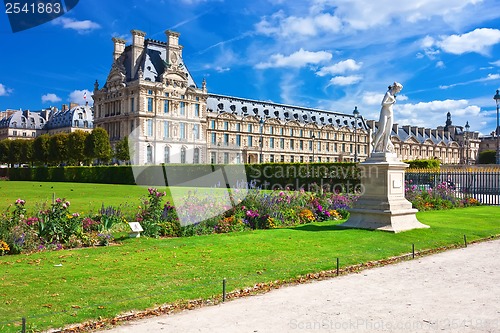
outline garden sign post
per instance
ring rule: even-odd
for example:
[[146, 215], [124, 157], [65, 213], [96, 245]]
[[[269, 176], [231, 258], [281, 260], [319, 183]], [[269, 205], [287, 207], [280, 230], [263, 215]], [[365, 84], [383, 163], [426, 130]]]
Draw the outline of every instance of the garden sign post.
[[388, 90], [383, 99], [378, 128], [373, 141], [373, 151], [365, 162], [360, 163], [361, 181], [363, 193], [350, 211], [350, 217], [345, 223], [341, 224], [342, 227], [389, 231], [397, 233], [403, 231], [421, 228], [430, 228], [417, 220], [416, 215], [417, 209], [413, 209], [411, 203], [405, 198], [404, 173], [408, 165], [399, 160], [390, 139], [393, 125], [393, 105], [396, 101], [396, 94], [404, 87], [396, 81]]

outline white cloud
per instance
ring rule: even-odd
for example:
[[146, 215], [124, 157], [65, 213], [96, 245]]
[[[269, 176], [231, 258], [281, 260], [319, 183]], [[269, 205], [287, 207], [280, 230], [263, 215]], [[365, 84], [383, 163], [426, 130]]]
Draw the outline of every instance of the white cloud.
[[225, 67], [217, 66], [214, 68], [217, 72], [221, 73], [225, 72], [230, 71], [230, 68], [229, 67]]
[[90, 32], [97, 29], [101, 28], [101, 26], [97, 23], [93, 22], [89, 20], [78, 21], [74, 19], [70, 18], [62, 17], [60, 17], [52, 21], [53, 24], [62, 26], [65, 29], [71, 29], [75, 30], [79, 33], [82, 34]]
[[437, 115], [442, 118], [448, 111], [457, 116], [466, 116], [473, 117], [478, 115], [480, 111], [480, 107], [473, 105], [469, 105], [469, 101], [464, 99], [458, 100], [452, 100], [448, 99], [443, 101], [438, 100], [429, 102], [422, 102], [415, 104], [411, 104], [411, 103], [396, 105], [395, 110], [402, 115], [413, 115], [418, 114], [420, 118], [424, 119], [428, 117], [432, 119], [433, 115]]
[[490, 64], [495, 66], [500, 67], [500, 60], [494, 62], [490, 62]]
[[[69, 97], [69, 101], [73, 103], [76, 103], [80, 105], [85, 105], [85, 104], [87, 100], [91, 106], [93, 103], [92, 94], [89, 90], [83, 89], [85, 90], [76, 90], [70, 93]], [[85, 100], [84, 96], [86, 92], [86, 98]]]
[[444, 68], [446, 67], [443, 61], [438, 61], [436, 64], [436, 68]]
[[43, 95], [41, 99], [43, 104], [48, 102], [53, 103], [60, 102], [62, 99], [55, 94], [51, 93], [50, 93]]
[[337, 74], [343, 74], [349, 71], [356, 71], [360, 69], [363, 63], [361, 62], [356, 62], [355, 60], [351, 59], [346, 59], [348, 60], [341, 61], [335, 64], [330, 66], [322, 67], [316, 74], [319, 76], [324, 76], [330, 74], [334, 75]]
[[340, 31], [342, 27], [342, 23], [339, 18], [328, 13], [322, 13], [318, 15], [301, 17], [295, 16], [286, 16], [283, 11], [279, 11], [268, 17], [263, 17], [260, 22], [255, 25], [256, 31], [261, 34], [268, 35], [277, 35], [282, 37], [309, 36], [316, 36], [321, 33], [335, 33]]
[[305, 66], [309, 64], [318, 64], [327, 61], [331, 60], [332, 54], [328, 52], [324, 51], [320, 51], [316, 52], [307, 51], [301, 48], [300, 50], [285, 57], [283, 54], [275, 54], [270, 56], [270, 61], [258, 63], [255, 67], [259, 69], [274, 68], [281, 68], [285, 67], [300, 68]]
[[487, 28], [479, 28], [470, 32], [460, 35], [441, 36], [439, 41], [429, 37], [424, 38], [422, 42], [422, 46], [429, 48], [432, 46], [437, 46], [447, 53], [455, 54], [459, 55], [465, 53], [469, 53], [473, 52], [485, 55], [487, 55], [491, 47], [496, 44], [500, 43], [500, 30]]
[[380, 105], [384, 95], [383, 93], [370, 92], [367, 92], [362, 96], [362, 100], [364, 104], [369, 105]]
[[354, 75], [350, 76], [339, 76], [333, 77], [330, 81], [331, 84], [339, 86], [343, 86], [352, 85], [357, 83], [362, 80], [362, 76], [358, 75]]
[[12, 91], [13, 90], [8, 88], [2, 84], [0, 84], [0, 96], [9, 96]]
[[449, 85], [442, 85], [438, 87], [441, 89], [447, 89], [452, 88], [458, 86], [468, 85], [469, 84], [483, 82], [495, 80], [499, 80], [500, 78], [500, 74], [489, 74], [485, 77], [481, 78], [464, 82], [461, 82]]

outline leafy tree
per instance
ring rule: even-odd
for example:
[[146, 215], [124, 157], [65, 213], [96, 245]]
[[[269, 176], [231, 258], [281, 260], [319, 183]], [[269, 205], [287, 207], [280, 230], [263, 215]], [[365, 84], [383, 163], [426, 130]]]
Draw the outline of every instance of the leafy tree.
[[97, 126], [87, 137], [85, 143], [85, 153], [88, 158], [93, 159], [97, 159], [99, 164], [102, 162], [108, 162], [111, 157], [111, 147], [108, 134], [105, 129]]
[[68, 161], [68, 149], [67, 145], [69, 137], [67, 133], [59, 133], [50, 136], [49, 147], [49, 160], [55, 164], [58, 165]]
[[8, 163], [9, 161], [9, 160], [10, 140], [6, 139], [0, 141], [0, 163]]
[[68, 137], [68, 156], [69, 162], [73, 165], [79, 165], [79, 163], [88, 160], [87, 156], [85, 154], [85, 143], [86, 139], [89, 134], [81, 130], [77, 130], [77, 131], [70, 133]]
[[12, 166], [15, 164], [21, 164], [21, 152], [22, 146], [23, 144], [21, 139], [17, 139], [15, 140], [11, 140], [9, 150], [8, 161], [11, 165]]
[[127, 162], [130, 161], [129, 141], [127, 136], [126, 136], [116, 144], [115, 149], [115, 153], [114, 155], [118, 160]]
[[479, 153], [478, 160], [478, 164], [495, 164], [496, 162], [496, 151], [494, 150], [486, 150]]
[[47, 165], [49, 162], [49, 147], [50, 137], [48, 134], [44, 134], [39, 136], [34, 140], [33, 146], [34, 154], [34, 158], [35, 162], [42, 163], [40, 164]]
[[34, 142], [33, 138], [28, 140], [20, 140], [20, 163], [29, 164], [33, 164], [34, 160], [34, 148], [33, 144]]

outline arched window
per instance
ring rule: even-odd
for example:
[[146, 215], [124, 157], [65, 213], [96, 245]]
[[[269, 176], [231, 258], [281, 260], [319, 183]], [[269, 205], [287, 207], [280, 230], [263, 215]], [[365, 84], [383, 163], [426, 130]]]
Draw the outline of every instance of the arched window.
[[193, 163], [195, 164], [199, 164], [200, 162], [199, 155], [200, 151], [199, 148], [195, 148], [194, 151]]
[[186, 163], [186, 149], [187, 148], [183, 147], [181, 149], [181, 163], [184, 163], [182, 164]]

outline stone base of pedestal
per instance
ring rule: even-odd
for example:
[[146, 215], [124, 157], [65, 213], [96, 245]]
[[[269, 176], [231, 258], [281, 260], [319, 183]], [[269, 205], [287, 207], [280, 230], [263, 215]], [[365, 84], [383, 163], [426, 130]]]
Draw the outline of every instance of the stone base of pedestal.
[[374, 153], [367, 161], [360, 163], [361, 177], [361, 184], [364, 192], [356, 203], [354, 208], [350, 210], [350, 216], [348, 220], [339, 226], [347, 228], [354, 228], [376, 230], [382, 230], [396, 233], [409, 230], [423, 228], [429, 228], [429, 226], [423, 224], [417, 220], [416, 215], [417, 210], [412, 208], [412, 204], [404, 197], [404, 170], [409, 166], [397, 160], [396, 155], [388, 153]]

